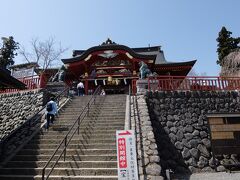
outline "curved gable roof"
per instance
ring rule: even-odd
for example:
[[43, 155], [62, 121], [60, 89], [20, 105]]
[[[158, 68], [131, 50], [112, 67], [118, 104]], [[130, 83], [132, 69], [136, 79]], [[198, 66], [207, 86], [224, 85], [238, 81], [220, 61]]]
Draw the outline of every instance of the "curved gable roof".
[[123, 50], [127, 51], [130, 55], [136, 58], [143, 59], [150, 59], [155, 61], [156, 57], [156, 55], [149, 55], [139, 54], [134, 51], [130, 48], [126, 46], [122, 45], [115, 44], [111, 44], [109, 45], [95, 46], [90, 48], [87, 50], [83, 52], [84, 51], [80, 51], [83, 53], [80, 55], [78, 55], [74, 57], [67, 59], [62, 59], [63, 64], [70, 63], [83, 60], [84, 59], [90, 54], [96, 51], [113, 50]]

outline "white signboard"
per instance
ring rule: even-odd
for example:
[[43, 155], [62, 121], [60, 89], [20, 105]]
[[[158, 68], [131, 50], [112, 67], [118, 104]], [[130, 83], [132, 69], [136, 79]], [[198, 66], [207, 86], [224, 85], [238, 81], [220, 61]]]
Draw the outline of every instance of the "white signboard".
[[29, 69], [23, 69], [15, 71], [12, 71], [12, 76], [16, 78], [22, 78], [32, 76], [34, 75], [34, 68], [33, 67]]
[[116, 131], [117, 156], [118, 170], [118, 180], [138, 180], [137, 162], [136, 153], [136, 144], [135, 135], [133, 130], [122, 130], [120, 131]]

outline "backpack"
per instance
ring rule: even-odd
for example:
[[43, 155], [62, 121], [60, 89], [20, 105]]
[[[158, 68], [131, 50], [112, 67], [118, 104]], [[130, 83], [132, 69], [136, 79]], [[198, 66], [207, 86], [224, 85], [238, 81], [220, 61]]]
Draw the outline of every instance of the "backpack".
[[46, 110], [49, 112], [53, 110], [52, 103], [48, 103], [46, 107]]

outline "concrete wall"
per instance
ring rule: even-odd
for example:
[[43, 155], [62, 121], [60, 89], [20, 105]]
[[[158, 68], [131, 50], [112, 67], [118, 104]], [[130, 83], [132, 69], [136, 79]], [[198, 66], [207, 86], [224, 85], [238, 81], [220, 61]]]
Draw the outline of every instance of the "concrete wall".
[[[160, 158], [160, 163], [162, 170], [171, 169], [176, 173], [187, 173], [203, 171], [213, 171], [213, 164], [210, 140], [206, 114], [208, 113], [223, 112], [240, 112], [240, 98], [238, 92], [180, 92], [174, 91], [176, 92], [163, 92], [147, 93], [146, 99], [156, 141]], [[222, 164], [227, 164], [240, 159], [235, 155], [225, 155], [223, 156], [218, 156], [218, 164], [217, 169], [220, 171], [226, 170]]]

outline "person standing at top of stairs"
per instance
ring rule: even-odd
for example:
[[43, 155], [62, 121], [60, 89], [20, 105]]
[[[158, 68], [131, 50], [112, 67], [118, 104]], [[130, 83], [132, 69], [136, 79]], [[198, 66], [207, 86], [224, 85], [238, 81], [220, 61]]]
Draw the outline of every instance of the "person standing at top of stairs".
[[82, 81], [80, 81], [77, 85], [78, 96], [84, 96], [84, 85]]

